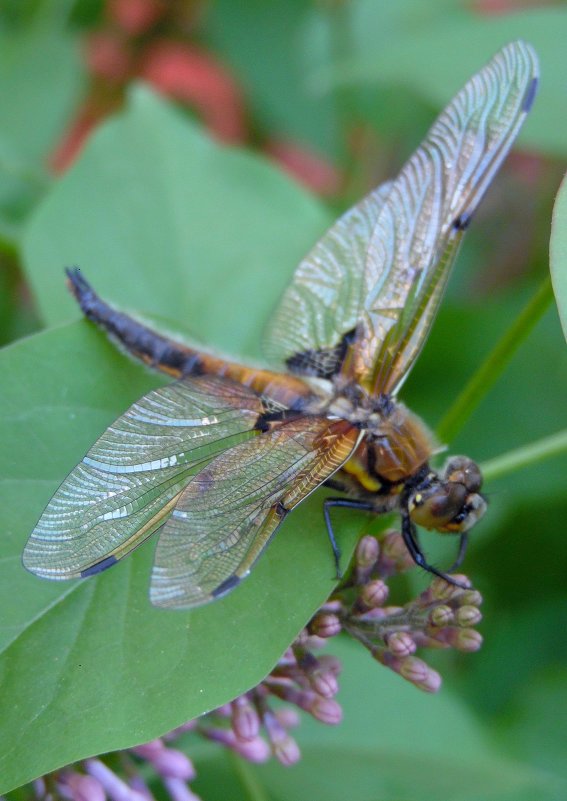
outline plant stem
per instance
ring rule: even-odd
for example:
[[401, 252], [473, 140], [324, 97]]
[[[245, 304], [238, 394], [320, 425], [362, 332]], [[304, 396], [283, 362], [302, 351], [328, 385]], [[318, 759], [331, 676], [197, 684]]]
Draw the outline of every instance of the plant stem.
[[497, 380], [520, 345], [526, 338], [548, 307], [553, 297], [550, 277], [547, 276], [519, 315], [501, 338], [489, 355], [466, 385], [440, 423], [437, 430], [438, 436], [441, 442], [451, 442], [475, 409]]
[[485, 462], [480, 467], [485, 480], [492, 480], [513, 472], [567, 451], [567, 428], [554, 434], [536, 441], [530, 444], [513, 450]]
[[245, 792], [250, 801], [269, 801], [268, 795], [265, 789], [259, 781], [250, 764], [243, 758], [231, 752], [227, 752], [232, 765], [233, 769], [237, 775]]

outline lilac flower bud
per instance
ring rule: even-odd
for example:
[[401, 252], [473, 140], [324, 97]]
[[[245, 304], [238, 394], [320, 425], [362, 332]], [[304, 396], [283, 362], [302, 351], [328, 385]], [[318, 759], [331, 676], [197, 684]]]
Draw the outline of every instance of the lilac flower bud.
[[339, 619], [335, 614], [327, 613], [322, 613], [315, 616], [310, 624], [310, 628], [313, 633], [320, 637], [326, 638], [336, 636], [341, 630], [341, 623]]
[[202, 801], [196, 794], [194, 794], [183, 780], [169, 777], [164, 779], [163, 783], [172, 801]]
[[193, 765], [190, 759], [181, 751], [176, 749], [165, 748], [152, 758], [151, 762], [157, 773], [164, 777], [179, 779], [185, 781], [189, 781], [195, 778], [196, 773]]
[[456, 621], [459, 626], [470, 627], [477, 625], [482, 619], [482, 615], [480, 611], [477, 607], [470, 605], [462, 605], [456, 612]]
[[411, 636], [408, 632], [398, 631], [389, 635], [386, 640], [387, 647], [396, 657], [401, 658], [410, 656], [415, 653], [416, 647], [415, 643]]
[[459, 599], [461, 605], [472, 605], [470, 606], [478, 607], [482, 605], [483, 599], [481, 594], [478, 590], [470, 589], [463, 592]]
[[132, 748], [131, 751], [138, 756], [144, 759], [150, 760], [165, 749], [165, 745], [161, 739], [155, 739]]
[[389, 589], [384, 581], [378, 579], [369, 582], [363, 586], [360, 595], [360, 599], [364, 605], [371, 608], [383, 606], [387, 599], [389, 594]]
[[381, 548], [378, 563], [378, 570], [381, 575], [386, 576], [396, 572], [402, 572], [414, 566], [414, 563], [404, 543], [401, 534], [397, 531], [391, 530], [381, 539]]
[[441, 685], [441, 678], [437, 672], [433, 670], [422, 660], [416, 657], [409, 657], [402, 660], [399, 669], [399, 674], [419, 688], [428, 692], [436, 692]]
[[298, 745], [294, 738], [288, 735], [284, 738], [273, 745], [273, 753], [277, 760], [284, 766], [290, 766], [298, 762], [301, 757], [301, 753]]
[[260, 721], [258, 713], [245, 696], [241, 696], [232, 703], [232, 727], [236, 735], [240, 740], [249, 741], [255, 739], [258, 735], [260, 728]]
[[271, 752], [268, 743], [261, 737], [259, 736], [253, 740], [247, 741], [236, 741], [232, 749], [248, 761], [255, 763], [262, 763], [267, 761], [270, 757]]
[[266, 761], [270, 755], [270, 749], [267, 743], [260, 737], [247, 741], [239, 740], [233, 731], [214, 727], [211, 727], [202, 731], [204, 736], [213, 741], [221, 744], [236, 752], [249, 761], [258, 763]]
[[298, 745], [281, 724], [277, 716], [269, 710], [266, 710], [263, 717], [264, 726], [272, 747], [273, 755], [283, 764], [288, 766], [298, 761], [300, 757], [300, 753]]
[[324, 698], [330, 698], [336, 695], [339, 689], [337, 679], [335, 675], [332, 671], [323, 670], [319, 670], [311, 675], [310, 680], [311, 685], [314, 691]]
[[324, 654], [319, 657], [319, 664], [322, 669], [332, 672], [336, 676], [340, 675], [342, 671], [342, 664], [338, 658], [330, 654]]
[[483, 640], [482, 635], [474, 629], [463, 629], [461, 630], [457, 630], [454, 643], [454, 647], [460, 651], [465, 652], [476, 652], [481, 648]]
[[450, 606], [446, 605], [440, 605], [431, 610], [429, 617], [429, 621], [433, 626], [441, 628], [451, 624], [454, 619], [454, 613]]
[[73, 771], [69, 771], [64, 773], [60, 778], [58, 785], [58, 790], [63, 797], [72, 801], [105, 801], [106, 797], [102, 784], [96, 778]]
[[380, 549], [379, 543], [375, 537], [370, 535], [364, 535], [359, 541], [356, 550], [356, 554], [355, 558], [357, 567], [364, 568], [368, 568], [373, 566], [377, 560], [379, 555]]
[[145, 801], [144, 796], [131, 788], [123, 781], [99, 759], [88, 759], [83, 763], [86, 771], [100, 783], [109, 797], [114, 801]]
[[281, 725], [285, 727], [286, 729], [295, 728], [300, 724], [300, 718], [299, 714], [296, 710], [289, 707], [283, 707], [275, 712], [277, 718]]
[[322, 698], [319, 696], [315, 696], [308, 710], [313, 717], [320, 721], [329, 725], [336, 725], [342, 720], [342, 708], [334, 699]]

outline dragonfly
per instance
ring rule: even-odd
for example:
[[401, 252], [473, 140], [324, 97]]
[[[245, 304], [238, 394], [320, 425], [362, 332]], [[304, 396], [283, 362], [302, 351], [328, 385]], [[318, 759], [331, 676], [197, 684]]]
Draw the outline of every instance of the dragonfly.
[[[481, 200], [510, 149], [533, 103], [538, 83], [537, 56], [529, 44], [517, 40], [503, 47], [454, 97], [396, 178], [378, 187], [336, 221], [298, 266], [272, 317], [263, 343], [267, 367], [254, 367], [170, 339], [102, 300], [77, 268], [67, 271], [69, 285], [86, 317], [133, 357], [177, 379], [134, 402], [101, 436], [55, 492], [28, 540], [23, 557], [25, 567], [42, 578], [69, 579], [92, 576], [117, 563], [159, 530], [150, 587], [150, 602], [164, 608], [192, 608], [225, 596], [245, 578], [289, 513], [322, 484], [342, 494], [323, 500], [323, 511], [339, 577], [340, 556], [331, 521], [331, 509], [341, 507], [377, 514], [398, 511], [403, 540], [417, 565], [455, 585], [459, 582], [450, 574], [464, 557], [469, 531], [486, 511], [480, 468], [466, 456], [451, 457], [440, 471], [429, 464], [438, 447], [426, 425], [398, 399], [398, 392], [421, 350], [433, 322], [462, 239]], [[428, 563], [420, 544], [419, 527], [458, 536], [458, 558], [447, 573]]]

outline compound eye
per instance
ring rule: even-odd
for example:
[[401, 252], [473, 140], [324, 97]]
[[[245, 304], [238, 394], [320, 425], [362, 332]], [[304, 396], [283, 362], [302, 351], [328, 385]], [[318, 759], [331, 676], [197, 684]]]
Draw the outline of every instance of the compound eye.
[[467, 496], [467, 491], [464, 485], [460, 483], [449, 483], [442, 485], [438, 485], [427, 490], [418, 490], [409, 498], [408, 509], [414, 523], [427, 529], [448, 530], [454, 530], [446, 528], [456, 516], [462, 512]]
[[446, 481], [463, 484], [469, 493], [478, 493], [482, 487], [483, 478], [480, 470], [477, 464], [467, 457], [460, 456], [450, 458], [445, 467], [444, 476]]

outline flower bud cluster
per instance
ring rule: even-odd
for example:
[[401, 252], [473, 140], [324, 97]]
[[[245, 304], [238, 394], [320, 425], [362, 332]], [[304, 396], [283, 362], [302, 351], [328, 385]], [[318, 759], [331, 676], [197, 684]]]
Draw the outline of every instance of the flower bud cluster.
[[[273, 754], [283, 765], [291, 765], [300, 759], [299, 747], [288, 731], [299, 724], [298, 710], [305, 711], [321, 722], [333, 725], [339, 723], [342, 717], [342, 711], [334, 696], [338, 693], [337, 677], [341, 668], [339, 661], [329, 656], [315, 656], [313, 650], [325, 643], [320, 637], [310, 636], [304, 631], [286, 652], [269, 675], [254, 689], [233, 701], [228, 708], [222, 708], [205, 717], [199, 725], [199, 732], [208, 738], [224, 745], [252, 762], [263, 762]], [[278, 699], [287, 705], [274, 707], [273, 702]]]
[[[321, 637], [330, 637], [343, 630], [364, 645], [376, 660], [426, 692], [436, 692], [441, 684], [441, 676], [416, 655], [417, 650], [423, 648], [453, 648], [465, 652], [477, 651], [482, 643], [482, 637], [473, 627], [481, 621], [480, 606], [482, 599], [478, 591], [448, 584], [441, 578], [434, 579], [429, 587], [416, 598], [403, 606], [387, 605], [390, 590], [383, 579], [410, 568], [413, 564], [399, 532], [389, 531], [380, 543], [372, 536], [364, 536], [358, 544], [352, 576], [343, 584], [330, 602], [317, 613], [310, 624], [309, 630]], [[453, 576], [462, 585], [469, 585], [466, 576]]]
[[[466, 576], [454, 576], [461, 586], [454, 586], [437, 577], [418, 597], [402, 606], [389, 604], [389, 588], [385, 580], [414, 566], [399, 532], [390, 531], [379, 541], [373, 536], [364, 536], [358, 544], [352, 572], [283, 655], [271, 672], [259, 685], [220, 708], [187, 723], [160, 738], [110, 756], [108, 760], [90, 759], [35, 781], [33, 788], [36, 799], [82, 801], [153, 801], [153, 796], [143, 776], [153, 775], [159, 779], [171, 801], [199, 801], [188, 785], [196, 776], [193, 764], [183, 751], [171, 746], [179, 737], [189, 732], [224, 746], [248, 761], [262, 763], [274, 755], [282, 765], [293, 765], [300, 757], [299, 747], [289, 731], [299, 724], [299, 709], [324, 723], [334, 725], [340, 722], [343, 713], [336, 699], [341, 665], [335, 657], [313, 653], [342, 631], [362, 643], [376, 660], [426, 692], [437, 692], [441, 683], [440, 675], [415, 654], [420, 648], [453, 648], [465, 652], [478, 651], [482, 642], [481, 635], [473, 628], [481, 621], [481, 594], [469, 587]], [[118, 765], [116, 773], [107, 763]]]

